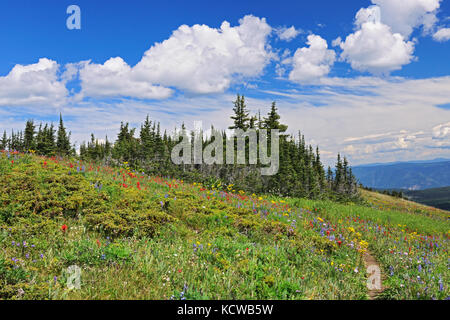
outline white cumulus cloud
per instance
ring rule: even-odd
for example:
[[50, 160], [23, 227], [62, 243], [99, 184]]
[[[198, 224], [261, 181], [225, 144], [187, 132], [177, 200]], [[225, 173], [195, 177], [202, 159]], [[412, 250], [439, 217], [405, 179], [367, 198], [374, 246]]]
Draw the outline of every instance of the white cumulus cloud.
[[264, 18], [260, 18], [249, 15], [239, 20], [239, 26], [233, 27], [225, 21], [218, 30], [205, 25], [195, 25], [191, 27], [184, 25], [175, 30], [170, 38], [151, 47], [144, 55], [141, 61], [133, 68], [138, 80], [165, 86], [172, 86], [194, 93], [213, 93], [222, 92], [229, 87], [235, 76], [242, 77], [254, 77], [260, 75], [273, 56], [268, 46], [267, 39], [272, 30]]
[[292, 40], [298, 36], [301, 32], [302, 31], [296, 30], [294, 26], [292, 26], [289, 28], [283, 27], [276, 30], [276, 33], [281, 40], [288, 41], [288, 42]]
[[329, 50], [326, 40], [317, 35], [308, 35], [307, 42], [308, 47], [298, 48], [292, 59], [293, 68], [289, 75], [289, 80], [300, 83], [309, 83], [319, 79], [327, 75], [330, 71], [331, 66], [334, 64], [336, 57], [334, 50]]
[[146, 81], [141, 81], [137, 80], [131, 67], [120, 57], [108, 59], [104, 64], [85, 63], [80, 69], [80, 79], [82, 83], [82, 96], [88, 96], [97, 98], [104, 97], [130, 97], [142, 99], [163, 99], [172, 95], [173, 90], [160, 86], [156, 86]]
[[433, 38], [437, 41], [442, 42], [450, 40], [450, 28], [442, 28], [433, 34]]
[[46, 58], [42, 58], [35, 64], [24, 65], [16, 64], [7, 76], [0, 77], [0, 106], [23, 105], [42, 105], [59, 106], [64, 102], [67, 94], [67, 90], [63, 82], [61, 82], [58, 76], [59, 66], [56, 62]]
[[[361, 71], [367, 71], [376, 74], [383, 74], [399, 69], [404, 65], [410, 63], [413, 59], [414, 43], [406, 40], [400, 33], [393, 33], [389, 26], [381, 22], [381, 14], [380, 7], [376, 6], [370, 6], [372, 7], [360, 9], [356, 15], [355, 24], [357, 30], [353, 33], [347, 36], [347, 38], [339, 44], [342, 50], [341, 58], [351, 64], [352, 68]], [[337, 44], [336, 40], [333, 44]]]
[[437, 8], [439, 9], [441, 0], [372, 0], [372, 3], [379, 6], [381, 10], [381, 22], [391, 27], [392, 33], [401, 33], [406, 39], [410, 36], [414, 29], [423, 26], [424, 30], [428, 31], [432, 29], [437, 20], [436, 15]]

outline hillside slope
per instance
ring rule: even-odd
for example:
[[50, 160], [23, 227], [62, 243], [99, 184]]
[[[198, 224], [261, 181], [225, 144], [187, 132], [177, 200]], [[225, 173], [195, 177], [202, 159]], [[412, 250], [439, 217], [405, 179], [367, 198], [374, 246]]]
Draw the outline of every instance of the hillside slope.
[[[113, 168], [80, 162], [74, 159], [43, 158], [29, 155], [0, 153], [0, 247], [0, 299], [310, 299], [368, 299], [363, 255], [369, 251], [376, 257], [386, 278], [382, 297], [392, 299], [436, 298], [443, 299], [449, 296], [447, 264], [450, 223], [441, 214], [417, 215], [390, 209], [382, 210], [365, 206], [337, 204], [332, 202], [248, 195], [232, 186], [216, 186], [209, 190], [198, 184], [147, 176], [124, 167]], [[67, 287], [70, 277], [67, 268], [74, 265], [81, 268], [81, 288], [71, 290]], [[412, 282], [419, 274], [422, 280]]]
[[439, 162], [419, 163], [400, 163], [384, 165], [362, 166], [357, 166], [353, 168], [353, 172], [357, 178], [364, 186], [372, 188], [389, 189], [408, 189], [419, 190], [431, 188], [445, 187], [450, 185], [450, 161], [443, 161]]
[[446, 187], [442, 188], [437, 188], [422, 190], [409, 191], [405, 191], [405, 193], [411, 200], [431, 206], [442, 209], [446, 210], [450, 210], [450, 187]]
[[405, 199], [396, 198], [391, 196], [375, 192], [365, 190], [361, 190], [362, 195], [365, 200], [371, 205], [382, 210], [394, 210], [409, 213], [413, 213], [428, 216], [444, 217], [446, 219], [450, 218], [450, 211], [448, 211], [416, 202]]

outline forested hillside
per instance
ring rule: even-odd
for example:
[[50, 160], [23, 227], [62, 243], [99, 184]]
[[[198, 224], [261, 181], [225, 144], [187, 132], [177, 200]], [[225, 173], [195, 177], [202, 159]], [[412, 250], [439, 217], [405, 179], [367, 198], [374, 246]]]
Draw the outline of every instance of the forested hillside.
[[435, 188], [423, 190], [411, 191], [403, 191], [411, 200], [431, 206], [442, 209], [450, 211], [450, 187], [445, 187], [443, 188]]
[[[338, 154], [336, 166], [333, 171], [330, 167], [325, 169], [321, 161], [319, 148], [306, 144], [304, 136], [299, 132], [296, 136], [286, 134], [287, 126], [281, 123], [274, 101], [266, 117], [258, 115], [249, 116], [244, 96], [237, 95], [232, 114], [233, 125], [228, 129], [255, 130], [259, 135], [261, 129], [270, 130], [279, 130], [279, 171], [273, 176], [262, 176], [259, 169], [265, 166], [259, 161], [255, 164], [249, 164], [247, 152], [245, 165], [235, 162], [231, 164], [185, 164], [174, 164], [171, 160], [171, 151], [184, 137], [189, 135], [191, 141], [200, 141], [203, 150], [214, 141], [214, 132], [223, 138], [224, 160], [229, 140], [234, 138], [227, 135], [225, 130], [219, 131], [212, 127], [210, 136], [206, 136], [203, 132], [187, 131], [184, 125], [174, 133], [162, 132], [159, 121], [153, 120], [147, 115], [138, 132], [127, 123], [121, 123], [117, 138], [112, 144], [106, 136], [105, 142], [100, 142], [92, 133], [90, 142], [80, 144], [79, 155], [82, 160], [87, 160], [109, 165], [125, 163], [131, 168], [145, 173], [182, 179], [188, 181], [202, 183], [209, 187], [221, 187], [232, 185], [234, 190], [243, 190], [253, 193], [268, 193], [277, 195], [303, 197], [314, 199], [333, 199], [346, 201], [358, 199], [355, 177], [346, 158]], [[75, 146], [71, 146], [70, 135], [64, 126], [61, 116], [57, 131], [52, 124], [39, 124], [36, 131], [36, 124], [31, 120], [27, 121], [24, 132], [14, 132], [8, 137], [5, 131], [0, 142], [0, 148], [25, 152], [34, 152], [41, 155], [50, 156], [56, 155], [65, 156], [75, 154]], [[247, 139], [245, 145], [247, 151], [250, 143]], [[233, 149], [238, 144], [232, 141]]]

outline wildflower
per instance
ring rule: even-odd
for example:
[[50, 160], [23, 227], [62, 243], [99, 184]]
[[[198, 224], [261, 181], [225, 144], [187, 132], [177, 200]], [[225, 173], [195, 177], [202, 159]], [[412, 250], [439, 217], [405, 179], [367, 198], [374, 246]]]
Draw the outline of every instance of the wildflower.
[[62, 225], [61, 230], [63, 231], [61, 232], [66, 232], [68, 228], [66, 224]]

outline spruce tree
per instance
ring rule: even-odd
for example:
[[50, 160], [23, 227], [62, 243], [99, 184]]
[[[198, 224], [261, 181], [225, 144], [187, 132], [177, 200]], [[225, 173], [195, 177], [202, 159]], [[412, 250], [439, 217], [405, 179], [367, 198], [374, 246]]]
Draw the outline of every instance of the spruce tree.
[[141, 127], [140, 134], [140, 155], [141, 161], [144, 161], [151, 158], [153, 155], [153, 141], [151, 131], [151, 123], [148, 114], [144, 123]]
[[58, 130], [57, 135], [56, 150], [58, 154], [62, 156], [66, 156], [70, 154], [71, 150], [70, 140], [69, 136], [66, 132], [66, 130], [63, 123], [62, 115], [60, 113], [60, 117]]
[[25, 131], [24, 136], [24, 151], [33, 150], [35, 149], [35, 136], [36, 132], [35, 130], [35, 126], [32, 120], [28, 120], [26, 123]]
[[9, 140], [6, 133], [6, 129], [3, 134], [2, 139], [0, 141], [0, 150], [5, 150], [8, 146]]
[[276, 104], [277, 103], [273, 102], [271, 108], [270, 112], [268, 114], [267, 118], [264, 118], [264, 128], [269, 129], [278, 129], [280, 133], [282, 133], [286, 131], [288, 127], [287, 126], [287, 125], [282, 124], [279, 122], [280, 118], [280, 116], [277, 111]]
[[235, 115], [230, 117], [234, 121], [234, 125], [229, 127], [229, 129], [238, 129], [247, 130], [249, 127], [249, 122], [250, 120], [246, 105], [244, 96], [240, 96], [238, 93], [236, 101], [234, 102], [234, 106], [233, 110]]

